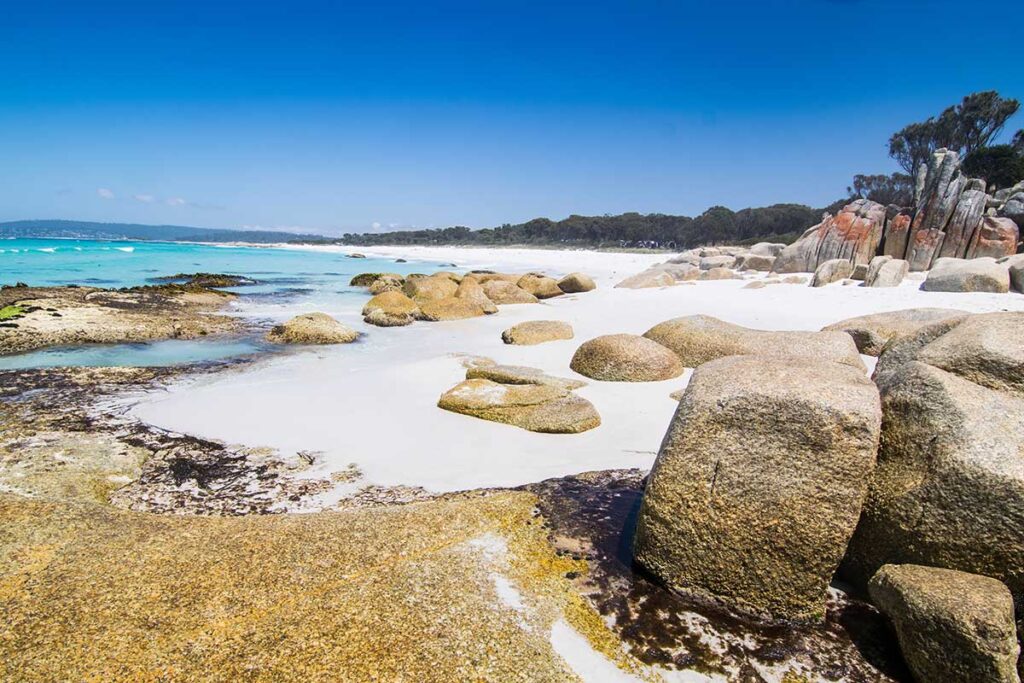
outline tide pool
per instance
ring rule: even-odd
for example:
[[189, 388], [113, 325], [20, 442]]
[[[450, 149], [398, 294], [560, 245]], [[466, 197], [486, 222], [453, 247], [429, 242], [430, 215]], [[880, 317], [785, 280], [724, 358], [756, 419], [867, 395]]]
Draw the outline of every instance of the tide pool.
[[9, 356], [0, 356], [0, 371], [56, 367], [162, 367], [234, 358], [262, 352], [266, 347], [259, 343], [247, 341], [183, 340], [167, 340], [158, 342], [108, 345], [87, 345], [46, 349]]

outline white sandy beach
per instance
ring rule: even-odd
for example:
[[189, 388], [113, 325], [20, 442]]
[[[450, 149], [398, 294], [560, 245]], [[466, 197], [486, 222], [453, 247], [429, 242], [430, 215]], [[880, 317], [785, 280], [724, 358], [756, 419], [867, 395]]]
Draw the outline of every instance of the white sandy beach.
[[[236, 444], [273, 447], [286, 454], [310, 450], [321, 454], [309, 476], [323, 476], [355, 464], [364, 475], [363, 484], [420, 486], [436, 492], [491, 486], [512, 486], [589, 470], [651, 466], [676, 404], [668, 394], [684, 386], [688, 375], [666, 382], [634, 383], [589, 382], [578, 393], [596, 405], [603, 425], [580, 435], [542, 435], [437, 409], [437, 397], [464, 377], [460, 356], [485, 356], [499, 362], [536, 367], [554, 375], [580, 377], [569, 369], [569, 360], [580, 343], [598, 335], [622, 332], [641, 334], [656, 323], [682, 315], [705, 314], [748, 327], [777, 330], [815, 330], [842, 319], [877, 312], [916, 307], [945, 307], [977, 312], [1024, 310], [1024, 295], [920, 292], [920, 279], [909, 279], [895, 289], [876, 289], [836, 284], [821, 288], [782, 284], [749, 291], [741, 280], [699, 282], [658, 289], [613, 289], [614, 282], [668, 258], [667, 254], [633, 254], [525, 249], [304, 247], [363, 253], [373, 256], [456, 263], [459, 271], [480, 268], [517, 272], [537, 270], [557, 277], [573, 270], [588, 273], [599, 283], [597, 291], [549, 299], [538, 305], [502, 306], [496, 315], [454, 322], [419, 323], [403, 328], [377, 328], [363, 324], [358, 311], [369, 296], [326, 312], [366, 333], [360, 344], [302, 350], [265, 360], [253, 367], [181, 382], [144, 397], [132, 410], [138, 418], [159, 427]], [[537, 319], [560, 320], [572, 324], [577, 338], [531, 346], [504, 345], [500, 332], [518, 322]]]

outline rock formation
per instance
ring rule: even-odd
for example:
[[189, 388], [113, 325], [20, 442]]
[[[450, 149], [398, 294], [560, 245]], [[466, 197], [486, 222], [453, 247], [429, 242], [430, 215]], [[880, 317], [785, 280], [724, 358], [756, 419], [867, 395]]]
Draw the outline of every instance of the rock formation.
[[920, 175], [913, 209], [886, 207], [866, 199], [858, 199], [845, 206], [836, 216], [826, 215], [821, 223], [809, 229], [793, 244], [781, 251], [773, 266], [774, 272], [813, 272], [825, 261], [839, 258], [850, 261], [853, 266], [867, 263], [877, 254], [908, 261], [911, 271], [929, 270], [939, 258], [1003, 257], [1015, 253], [1020, 235], [1020, 225], [1024, 217], [1024, 185], [990, 195], [985, 192], [984, 181], [965, 177], [960, 170], [961, 160], [956, 152], [942, 149], [936, 151]]
[[567, 275], [557, 282], [558, 288], [565, 293], [579, 293], [591, 291], [595, 289], [596, 285], [591, 277], [583, 273], [575, 272]]
[[731, 356], [697, 367], [682, 397], [654, 465], [641, 503], [634, 549], [636, 560], [673, 588], [720, 599], [735, 607], [776, 618], [810, 618], [822, 616], [827, 588], [857, 522], [875, 458], [881, 419], [878, 391], [862, 371], [837, 363], [799, 358]]
[[871, 599], [893, 622], [904, 657], [917, 680], [954, 683], [1019, 683], [1017, 660], [1020, 650], [1017, 640], [1013, 600], [1005, 585], [992, 578], [958, 571], [914, 565], [889, 565], [882, 566], [869, 583]]
[[670, 286], [675, 284], [676, 280], [670, 273], [660, 270], [650, 269], [626, 278], [614, 286], [617, 288], [625, 288], [634, 289], [660, 287]]
[[954, 320], [958, 321], [970, 313], [954, 309], [928, 308], [916, 308], [861, 316], [840, 321], [824, 327], [821, 331], [844, 331], [852, 337], [860, 353], [872, 356], [879, 356], [888, 342], [895, 338], [914, 334], [922, 328], [940, 322]]
[[983, 292], [1004, 293], [1009, 291], [1010, 277], [1009, 269], [1004, 263], [1000, 263], [989, 257], [973, 259], [940, 258], [929, 272], [920, 289], [927, 291], [958, 292]]
[[559, 287], [555, 279], [534, 273], [529, 273], [522, 276], [517, 284], [520, 288], [540, 299], [545, 299], [563, 295], [564, 293]]
[[600, 425], [600, 417], [591, 402], [573, 394], [567, 387], [551, 384], [517, 383], [504, 384], [491, 379], [473, 378], [462, 382], [443, 394], [439, 399], [438, 406], [443, 409], [483, 419], [512, 425], [531, 431], [545, 433], [578, 433], [592, 429]]
[[853, 273], [853, 266], [849, 260], [843, 259], [831, 259], [820, 264], [815, 271], [810, 284], [811, 287], [820, 287], [852, 277]]

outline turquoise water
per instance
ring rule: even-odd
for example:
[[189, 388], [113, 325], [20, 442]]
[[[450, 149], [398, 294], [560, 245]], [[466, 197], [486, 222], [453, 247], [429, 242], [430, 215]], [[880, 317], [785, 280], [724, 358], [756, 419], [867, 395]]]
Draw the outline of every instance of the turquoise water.
[[103, 287], [121, 287], [148, 284], [152, 278], [180, 273], [209, 272], [247, 275], [267, 284], [259, 290], [265, 293], [296, 287], [346, 288], [350, 277], [360, 272], [384, 270], [406, 274], [423, 268], [424, 264], [396, 263], [392, 260], [352, 259], [343, 254], [285, 249], [202, 245], [177, 243], [43, 239], [0, 240], [0, 284], [13, 284], [20, 281], [33, 286], [75, 284]]
[[48, 349], [21, 354], [0, 357], [0, 371], [55, 367], [109, 367], [113, 366], [150, 367], [161, 367], [234, 358], [261, 352], [266, 348], [256, 342], [242, 341], [212, 341], [168, 340], [143, 344], [89, 345]]
[[[269, 323], [281, 321], [300, 313], [320, 310], [353, 325], [362, 324], [358, 313], [368, 296], [365, 289], [349, 287], [352, 276], [364, 272], [428, 273], [440, 269], [442, 264], [420, 262], [396, 263], [391, 259], [352, 259], [341, 253], [287, 249], [145, 242], [43, 239], [0, 240], [0, 285], [22, 282], [34, 287], [73, 284], [109, 288], [152, 284], [154, 278], [182, 273], [208, 272], [244, 275], [257, 280], [259, 284], [232, 288], [240, 296], [228, 312]], [[223, 359], [261, 351], [260, 344], [234, 341], [177, 341], [84, 347], [40, 351], [14, 356], [0, 356], [0, 370], [63, 366], [159, 366]]]

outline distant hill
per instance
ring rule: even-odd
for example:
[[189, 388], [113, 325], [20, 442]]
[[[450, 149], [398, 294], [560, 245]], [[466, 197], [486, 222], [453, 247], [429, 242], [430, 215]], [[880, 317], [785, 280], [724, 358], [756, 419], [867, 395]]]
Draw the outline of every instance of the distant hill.
[[301, 234], [278, 231], [237, 230], [166, 225], [152, 225], [90, 222], [65, 220], [24, 220], [0, 223], [0, 238], [76, 238], [87, 239], [179, 241], [206, 242], [236, 242], [269, 243], [311, 241], [324, 241], [325, 237], [312, 234]]

